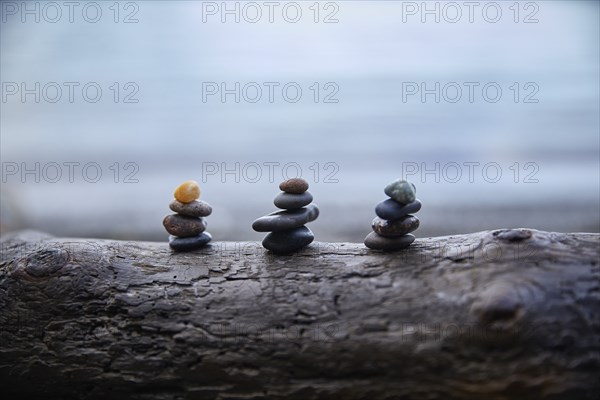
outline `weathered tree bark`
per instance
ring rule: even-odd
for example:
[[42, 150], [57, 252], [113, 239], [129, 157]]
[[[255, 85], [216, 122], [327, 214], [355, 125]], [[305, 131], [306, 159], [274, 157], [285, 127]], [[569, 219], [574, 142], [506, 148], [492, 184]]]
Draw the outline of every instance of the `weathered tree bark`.
[[173, 254], [164, 243], [55, 238], [34, 232], [23, 232], [2, 238], [0, 272], [0, 381], [3, 398], [34, 396], [38, 398], [171, 398], [232, 399], [236, 398], [337, 399], [595, 399], [600, 390], [600, 292], [599, 271], [600, 234], [566, 234], [520, 229], [492, 231], [456, 236], [419, 239], [408, 249], [394, 254], [370, 251], [360, 244], [314, 244], [294, 256], [273, 256], [255, 243], [215, 242], [211, 247], [191, 253]]

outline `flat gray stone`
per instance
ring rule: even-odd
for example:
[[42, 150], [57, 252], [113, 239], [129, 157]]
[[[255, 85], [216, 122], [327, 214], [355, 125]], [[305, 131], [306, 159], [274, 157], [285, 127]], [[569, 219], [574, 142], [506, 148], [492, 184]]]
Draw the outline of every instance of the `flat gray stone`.
[[374, 232], [370, 232], [367, 236], [364, 241], [365, 246], [373, 250], [392, 251], [400, 250], [409, 247], [411, 243], [415, 241], [415, 236], [411, 234], [407, 234], [402, 236], [396, 237], [385, 237], [381, 236]]
[[399, 219], [409, 214], [413, 214], [417, 212], [421, 209], [422, 205], [420, 200], [416, 199], [412, 202], [407, 204], [401, 204], [396, 201], [392, 199], [387, 199], [376, 205], [375, 211], [376, 215], [382, 219], [389, 220], [394, 220]]
[[292, 210], [301, 208], [311, 203], [313, 199], [313, 195], [307, 191], [301, 194], [294, 194], [282, 192], [277, 195], [274, 200], [274, 205], [279, 208], [282, 209]]
[[396, 220], [384, 220], [376, 216], [372, 222], [372, 230], [381, 236], [392, 237], [401, 236], [414, 231], [419, 227], [420, 222], [418, 218], [412, 215], [408, 215]]
[[319, 209], [314, 203], [306, 207], [295, 210], [290, 210], [278, 211], [259, 218], [253, 222], [252, 227], [256, 232], [268, 232], [285, 230], [300, 227], [307, 223], [315, 220], [319, 214]]
[[176, 213], [186, 216], [195, 217], [204, 217], [209, 216], [212, 212], [212, 208], [209, 203], [202, 201], [193, 201], [189, 203], [183, 203], [175, 199], [169, 204], [169, 208]]
[[197, 249], [203, 247], [207, 244], [212, 240], [212, 236], [209, 232], [204, 232], [199, 235], [191, 237], [182, 238], [170, 235], [169, 240], [169, 245], [173, 250], [178, 251], [189, 251]]
[[277, 254], [288, 254], [299, 250], [310, 244], [314, 239], [314, 235], [310, 229], [304, 226], [287, 230], [271, 232], [264, 239], [262, 243], [263, 247]]

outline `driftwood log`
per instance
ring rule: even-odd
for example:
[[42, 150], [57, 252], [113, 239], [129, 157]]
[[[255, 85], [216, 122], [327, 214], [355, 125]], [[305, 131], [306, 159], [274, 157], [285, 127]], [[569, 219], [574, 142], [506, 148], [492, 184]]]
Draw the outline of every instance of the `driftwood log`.
[[600, 390], [600, 266], [600, 234], [563, 234], [524, 229], [511, 229], [445, 237], [418, 239], [409, 249], [392, 254], [367, 250], [361, 243], [315, 243], [294, 256], [272, 256], [256, 243], [216, 242], [201, 251], [173, 254], [165, 243], [56, 238], [29, 231], [4, 236], [1, 242], [0, 285], [0, 385], [3, 398], [53, 398], [252, 399], [256, 398], [311, 399], [596, 399]]

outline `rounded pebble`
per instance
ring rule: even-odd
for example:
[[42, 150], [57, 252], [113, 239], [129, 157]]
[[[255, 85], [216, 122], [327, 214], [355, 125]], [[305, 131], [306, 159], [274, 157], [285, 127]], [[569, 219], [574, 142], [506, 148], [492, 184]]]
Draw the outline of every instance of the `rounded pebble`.
[[314, 239], [314, 235], [310, 229], [304, 226], [297, 228], [269, 233], [263, 240], [262, 245], [267, 249], [277, 254], [288, 254], [297, 251], [310, 244]]
[[181, 238], [180, 237], [172, 236], [169, 237], [169, 245], [173, 250], [178, 251], [189, 251], [200, 248], [204, 246], [209, 243], [212, 239], [211, 233], [204, 232], [196, 236]]
[[409, 182], [401, 179], [397, 179], [385, 187], [384, 191], [386, 195], [400, 203], [405, 204], [411, 203], [415, 200], [416, 192], [415, 186]]
[[394, 237], [401, 236], [414, 231], [419, 227], [420, 222], [418, 218], [412, 215], [408, 215], [398, 220], [384, 220], [376, 216], [372, 222], [372, 230], [381, 236], [388, 237]]
[[292, 194], [301, 194], [307, 191], [309, 187], [309, 185], [307, 181], [301, 178], [294, 178], [286, 180], [280, 183], [279, 188], [281, 191]]
[[399, 219], [409, 214], [413, 214], [417, 212], [421, 209], [422, 205], [419, 199], [416, 199], [412, 202], [405, 205], [401, 204], [396, 201], [392, 199], [387, 199], [376, 205], [375, 212], [380, 218], [387, 220], [394, 220]]
[[282, 209], [292, 210], [301, 208], [311, 203], [313, 199], [313, 195], [307, 191], [301, 194], [294, 194], [283, 192], [276, 196], [274, 200], [274, 205], [279, 208]]
[[173, 211], [179, 214], [192, 217], [204, 217], [209, 216], [212, 212], [212, 207], [207, 203], [203, 201], [194, 201], [187, 203], [183, 203], [175, 199], [169, 204], [169, 208]]
[[176, 214], [172, 214], [165, 217], [162, 223], [169, 234], [179, 237], [189, 237], [196, 236], [205, 231], [207, 224], [206, 220], [203, 218], [197, 218], [184, 216]]
[[369, 248], [374, 250], [393, 251], [400, 250], [408, 247], [414, 242], [415, 238], [412, 234], [408, 234], [403, 236], [395, 237], [385, 237], [381, 236], [374, 232], [370, 232], [367, 236], [364, 241], [365, 246]]
[[197, 182], [193, 180], [188, 180], [179, 185], [175, 190], [174, 195], [175, 199], [183, 203], [189, 203], [196, 200], [200, 197], [200, 188]]
[[266, 232], [286, 230], [299, 227], [316, 219], [319, 214], [319, 210], [317, 206], [313, 204], [309, 205], [309, 206], [295, 210], [278, 211], [259, 218], [253, 222], [252, 227], [256, 232]]

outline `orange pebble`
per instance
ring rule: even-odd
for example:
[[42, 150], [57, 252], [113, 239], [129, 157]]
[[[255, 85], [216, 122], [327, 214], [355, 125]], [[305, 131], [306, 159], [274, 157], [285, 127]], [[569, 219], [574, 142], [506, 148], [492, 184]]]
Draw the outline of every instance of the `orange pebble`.
[[188, 180], [179, 185], [175, 190], [174, 195], [175, 199], [183, 203], [189, 203], [196, 200], [200, 197], [200, 189], [199, 185], [196, 181], [192, 180]]

